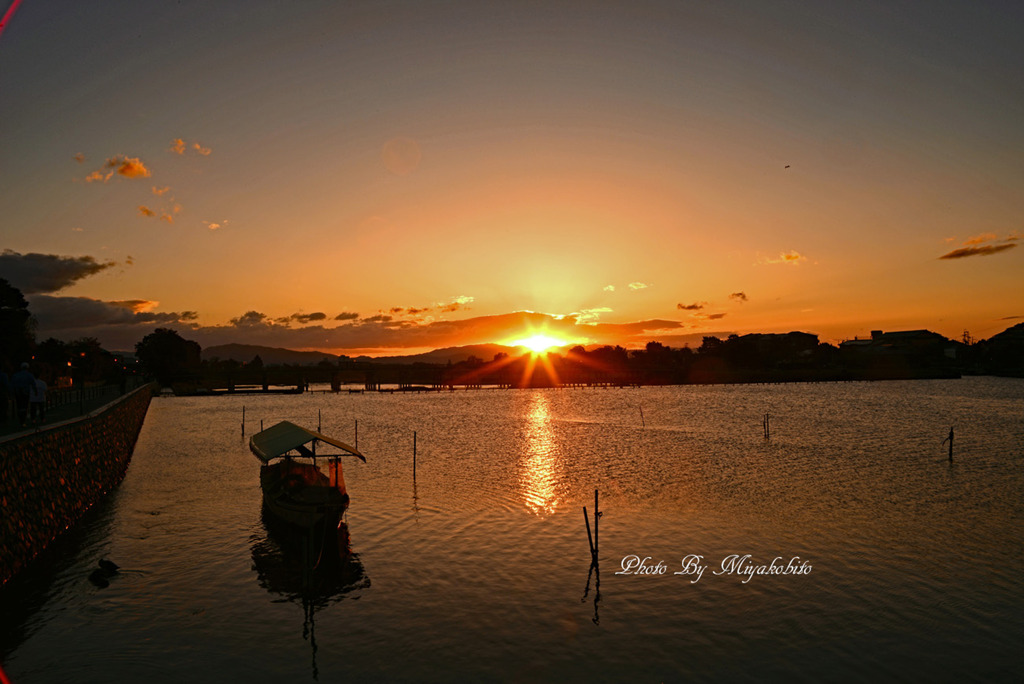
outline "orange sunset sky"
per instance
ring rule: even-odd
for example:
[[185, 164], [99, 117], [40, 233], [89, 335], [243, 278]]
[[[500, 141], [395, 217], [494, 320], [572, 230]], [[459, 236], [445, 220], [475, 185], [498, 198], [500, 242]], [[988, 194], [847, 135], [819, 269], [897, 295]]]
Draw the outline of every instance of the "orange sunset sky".
[[205, 346], [230, 342], [384, 355], [546, 334], [569, 343], [640, 345], [652, 339], [675, 345], [713, 333], [808, 331], [833, 342], [878, 330], [928, 328], [948, 336], [986, 338], [1024, 319], [1024, 94], [1024, 9], [1011, 3], [975, 2], [282, 2], [32, 1], [1, 1], [7, 19], [0, 33], [0, 275], [24, 291], [38, 323], [37, 338], [95, 336], [110, 349], [129, 349], [154, 327], [170, 327]]

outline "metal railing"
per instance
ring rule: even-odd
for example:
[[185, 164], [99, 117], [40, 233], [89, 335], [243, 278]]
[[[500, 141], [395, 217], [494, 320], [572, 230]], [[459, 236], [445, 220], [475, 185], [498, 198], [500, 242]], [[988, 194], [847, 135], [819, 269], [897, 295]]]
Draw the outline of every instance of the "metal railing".
[[9, 397], [6, 420], [0, 420], [0, 435], [6, 435], [28, 429], [44, 427], [50, 424], [83, 416], [146, 384], [146, 379], [136, 376], [127, 376], [122, 382], [115, 384], [107, 384], [74, 388], [58, 389], [48, 389], [46, 393], [44, 418], [33, 420], [30, 413], [24, 426], [18, 419], [16, 405], [13, 397]]

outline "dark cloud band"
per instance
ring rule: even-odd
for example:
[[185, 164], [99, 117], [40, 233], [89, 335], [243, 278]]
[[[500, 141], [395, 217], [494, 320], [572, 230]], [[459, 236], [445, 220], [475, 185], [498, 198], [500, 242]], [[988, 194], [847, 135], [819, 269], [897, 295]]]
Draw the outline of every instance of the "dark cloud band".
[[71, 257], [37, 253], [22, 254], [6, 248], [0, 255], [0, 276], [19, 289], [25, 294], [48, 293], [56, 292], [84, 278], [101, 272], [117, 265], [115, 261], [99, 262], [92, 256]]

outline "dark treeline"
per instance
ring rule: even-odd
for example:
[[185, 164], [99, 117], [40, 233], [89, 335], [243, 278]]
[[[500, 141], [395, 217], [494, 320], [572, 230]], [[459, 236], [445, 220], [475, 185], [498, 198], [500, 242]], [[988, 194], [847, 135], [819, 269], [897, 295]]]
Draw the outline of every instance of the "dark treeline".
[[0, 372], [7, 378], [25, 362], [34, 376], [43, 379], [50, 388], [120, 383], [126, 376], [136, 373], [134, 361], [106, 350], [96, 338], [86, 337], [68, 342], [50, 338], [37, 343], [35, 333], [35, 322], [30, 313], [27, 301], [19, 290], [0, 277]]
[[143, 372], [165, 386], [177, 386], [184, 391], [231, 390], [240, 387], [290, 387], [299, 391], [311, 383], [329, 383], [335, 388], [354, 383], [373, 390], [383, 385], [436, 388], [481, 385], [536, 387], [567, 385], [635, 385], [858, 380], [959, 377], [963, 374], [988, 374], [1024, 377], [1024, 322], [987, 339], [974, 343], [966, 332], [962, 342], [925, 330], [891, 332], [873, 331], [870, 338], [845, 341], [837, 346], [819, 342], [817, 335], [801, 332], [705, 337], [698, 348], [671, 348], [652, 340], [642, 350], [611, 346], [588, 349], [578, 346], [564, 352], [513, 357], [501, 353], [488, 360], [472, 357], [457, 363], [395, 363], [384, 359], [356, 361], [343, 356], [314, 365], [267, 365], [257, 356], [247, 362], [219, 359], [202, 360], [200, 345], [167, 328], [158, 328], [136, 344], [135, 355], [114, 355], [90, 337], [66, 343], [52, 338], [36, 343], [29, 307], [21, 292], [0, 278], [0, 370], [10, 371], [20, 362], [30, 358], [36, 370], [52, 380], [62, 379], [75, 385], [120, 381], [127, 375]]
[[705, 337], [699, 348], [670, 348], [658, 342], [649, 342], [644, 349], [634, 350], [608, 346], [590, 350], [578, 346], [563, 354], [550, 354], [537, 360], [529, 355], [516, 359], [496, 358], [488, 362], [473, 359], [442, 369], [442, 384], [472, 382], [518, 386], [625, 384], [645, 385], [850, 380], [893, 378], [960, 377], [961, 370], [955, 358], [950, 358], [940, 344], [919, 345], [911, 349], [855, 350], [819, 343], [816, 335], [794, 332], [785, 334], [732, 335], [725, 339]]
[[330, 383], [335, 389], [354, 383], [373, 390], [385, 385], [411, 389], [474, 386], [541, 387], [583, 385], [636, 385], [953, 378], [969, 373], [1024, 376], [1024, 323], [986, 341], [973, 344], [954, 341], [929, 331], [875, 332], [870, 339], [848, 341], [838, 346], [820, 343], [816, 335], [805, 333], [731, 335], [727, 338], [705, 337], [699, 348], [671, 348], [654, 341], [635, 351], [612, 345], [588, 350], [579, 345], [564, 353], [526, 354], [515, 358], [501, 353], [488, 360], [472, 357], [458, 363], [390, 363], [385, 359], [358, 362], [344, 357], [310, 366], [265, 365], [258, 356], [245, 363], [233, 360], [198, 360], [198, 348], [193, 350], [187, 379], [198, 389], [231, 389], [244, 386], [291, 386], [300, 388], [309, 383]]

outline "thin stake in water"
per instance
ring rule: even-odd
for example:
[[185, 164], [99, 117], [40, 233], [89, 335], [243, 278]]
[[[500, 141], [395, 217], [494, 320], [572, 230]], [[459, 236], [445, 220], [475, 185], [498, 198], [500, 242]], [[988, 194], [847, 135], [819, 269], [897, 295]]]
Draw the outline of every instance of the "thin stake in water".
[[592, 564], [596, 562], [597, 556], [591, 531], [587, 509], [584, 505], [583, 511], [588, 538], [588, 543], [592, 558]]

